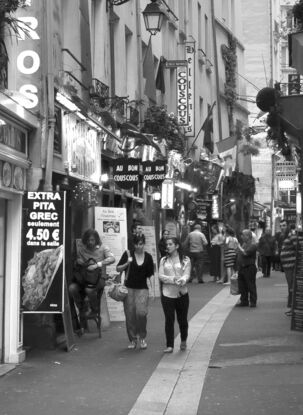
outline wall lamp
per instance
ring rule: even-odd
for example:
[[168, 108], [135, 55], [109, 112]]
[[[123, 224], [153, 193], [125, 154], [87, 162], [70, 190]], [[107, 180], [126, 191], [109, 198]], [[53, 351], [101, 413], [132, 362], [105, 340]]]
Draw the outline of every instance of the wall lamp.
[[146, 29], [151, 35], [155, 35], [156, 33], [160, 32], [165, 14], [163, 10], [161, 8], [158, 2], [158, 0], [151, 0], [151, 3], [148, 4], [142, 13], [143, 15], [145, 25]]

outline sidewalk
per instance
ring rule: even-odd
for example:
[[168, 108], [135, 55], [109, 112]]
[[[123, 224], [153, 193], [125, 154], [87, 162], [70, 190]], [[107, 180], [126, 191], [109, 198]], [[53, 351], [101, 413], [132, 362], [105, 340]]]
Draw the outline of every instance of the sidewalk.
[[187, 352], [178, 351], [179, 338], [173, 355], [163, 356], [164, 338], [164, 319], [159, 299], [151, 302], [148, 323], [148, 349], [131, 351], [126, 349], [127, 344], [124, 323], [112, 323], [110, 328], [102, 333], [101, 339], [93, 332], [78, 339], [75, 349], [69, 353], [61, 350], [34, 350], [28, 354], [26, 361], [8, 374], [0, 378], [0, 415], [50, 415], [55, 413], [67, 415], [85, 415], [170, 414], [178, 415], [205, 414], [218, 415], [251, 414], [281, 415], [303, 412], [303, 333], [290, 331], [290, 317], [285, 316], [287, 291], [284, 274], [275, 271], [270, 279], [259, 278], [257, 282], [259, 299], [257, 308], [235, 308], [234, 304], [239, 298], [229, 295], [229, 287], [212, 283], [210, 277], [205, 278], [206, 284], [190, 284], [190, 330]]
[[234, 308], [228, 317], [218, 338], [211, 358], [199, 406], [198, 414], [226, 415], [243, 414], [258, 415], [262, 414], [271, 415], [299, 414], [303, 412], [303, 332], [294, 331], [290, 330], [291, 318], [285, 315], [287, 298], [287, 287], [284, 274], [279, 272], [273, 272], [271, 278], [261, 278], [257, 280], [258, 292], [258, 305], [256, 309], [244, 308]]

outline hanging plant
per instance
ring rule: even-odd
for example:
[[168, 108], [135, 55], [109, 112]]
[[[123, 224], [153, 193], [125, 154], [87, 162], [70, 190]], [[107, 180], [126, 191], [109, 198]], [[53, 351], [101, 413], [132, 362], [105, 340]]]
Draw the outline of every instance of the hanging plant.
[[259, 148], [261, 147], [261, 143], [257, 140], [252, 138], [252, 129], [250, 128], [245, 128], [242, 133], [245, 140], [244, 142], [240, 144], [239, 148], [239, 152], [245, 155], [250, 155], [255, 156], [259, 155]]
[[167, 147], [168, 152], [174, 150], [180, 153], [180, 154], [184, 154], [185, 150], [185, 145], [186, 139], [185, 135], [183, 131], [183, 127], [179, 125], [177, 118], [173, 113], [168, 114], [166, 106], [159, 106], [155, 105], [148, 108], [145, 117], [143, 125], [142, 132], [152, 134], [157, 137], [166, 141]]
[[83, 181], [78, 184], [73, 188], [72, 193], [72, 199], [75, 204], [79, 207], [87, 208], [98, 205], [98, 189], [91, 183]]
[[9, 59], [6, 47], [4, 40], [4, 35], [6, 27], [10, 33], [11, 32], [16, 35], [19, 33], [19, 30], [26, 32], [26, 28], [24, 28], [24, 23], [21, 28], [20, 24], [19, 26], [20, 21], [14, 17], [13, 13], [20, 7], [26, 7], [27, 3], [27, 0], [0, 0], [0, 87], [7, 88], [7, 67]]

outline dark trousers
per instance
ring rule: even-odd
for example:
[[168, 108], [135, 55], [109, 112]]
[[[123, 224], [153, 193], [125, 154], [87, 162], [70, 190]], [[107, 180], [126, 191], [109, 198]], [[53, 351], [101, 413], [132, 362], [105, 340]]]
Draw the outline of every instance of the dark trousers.
[[165, 323], [166, 345], [168, 347], [174, 347], [174, 331], [175, 313], [176, 313], [178, 324], [179, 324], [181, 341], [186, 341], [188, 336], [188, 321], [189, 297], [188, 292], [180, 297], [176, 298], [170, 298], [163, 295], [162, 294], [161, 301], [165, 317]]
[[269, 277], [270, 275], [271, 267], [271, 263], [272, 257], [270, 256], [266, 256], [262, 255], [261, 257], [262, 271], [264, 277]]
[[247, 305], [249, 304], [256, 304], [257, 302], [256, 276], [257, 269], [254, 263], [253, 265], [247, 265], [249, 266], [241, 267], [238, 271], [238, 279], [239, 291], [241, 295], [240, 300], [241, 304]]
[[191, 274], [190, 281], [192, 281], [194, 277], [194, 271], [198, 281], [203, 281], [203, 261], [204, 255], [203, 257], [203, 252], [190, 252], [189, 255], [191, 262]]
[[103, 294], [99, 292], [104, 290], [102, 289], [98, 289], [98, 287], [90, 288], [79, 284], [74, 282], [69, 285], [69, 292], [73, 299], [80, 313], [81, 314], [85, 312], [85, 302], [84, 302], [86, 295], [88, 299], [90, 307], [93, 312], [97, 312], [99, 308], [98, 299]]

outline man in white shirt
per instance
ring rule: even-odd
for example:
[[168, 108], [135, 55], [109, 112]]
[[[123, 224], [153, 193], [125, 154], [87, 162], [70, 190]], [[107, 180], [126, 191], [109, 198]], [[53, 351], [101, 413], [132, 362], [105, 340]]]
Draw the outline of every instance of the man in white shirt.
[[192, 282], [194, 275], [194, 269], [198, 282], [199, 283], [203, 283], [203, 255], [204, 247], [208, 244], [207, 240], [205, 236], [202, 232], [201, 226], [200, 224], [196, 224], [193, 231], [189, 233], [184, 243], [184, 248], [189, 250], [189, 256], [191, 260], [191, 276], [188, 282]]

